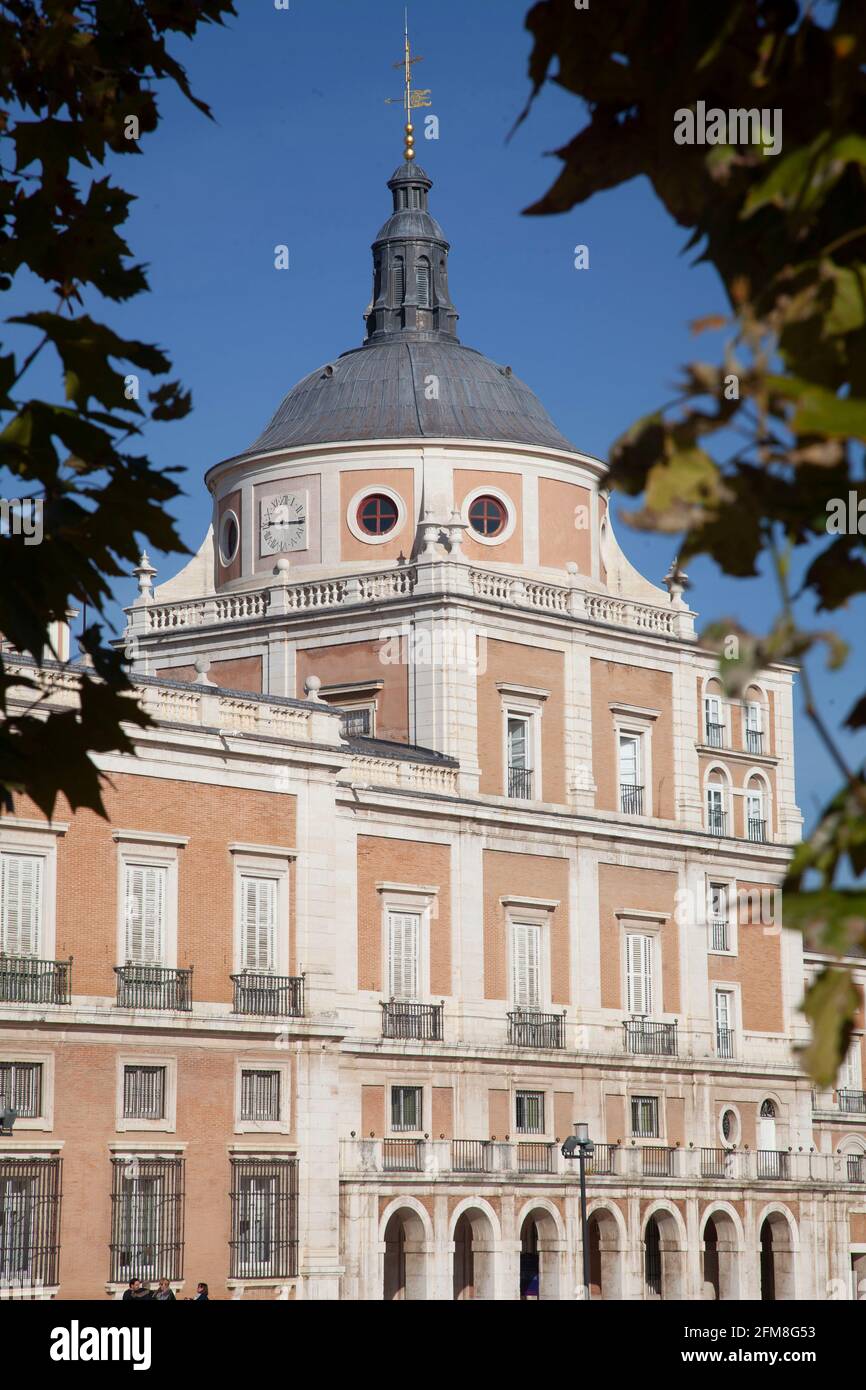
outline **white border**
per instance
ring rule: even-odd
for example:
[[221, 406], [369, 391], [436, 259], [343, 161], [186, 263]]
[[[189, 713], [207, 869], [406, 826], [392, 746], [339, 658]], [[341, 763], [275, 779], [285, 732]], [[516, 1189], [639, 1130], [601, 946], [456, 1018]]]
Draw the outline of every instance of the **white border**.
[[[383, 483], [369, 484], [354, 494], [347, 505], [346, 522], [352, 536], [366, 544], [375, 545], [382, 545], [398, 536], [404, 528], [407, 517], [407, 506], [402, 496], [393, 489]], [[398, 510], [396, 525], [382, 535], [372, 535], [361, 528], [357, 521], [357, 512], [364, 499], [377, 494], [384, 495], [394, 502]]]

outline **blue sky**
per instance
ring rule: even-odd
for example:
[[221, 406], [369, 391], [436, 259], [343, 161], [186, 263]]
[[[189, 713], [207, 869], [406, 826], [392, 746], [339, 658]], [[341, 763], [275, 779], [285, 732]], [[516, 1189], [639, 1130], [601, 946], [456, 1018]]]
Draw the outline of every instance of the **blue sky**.
[[[163, 92], [161, 129], [143, 142], [144, 156], [114, 161], [120, 184], [137, 195], [127, 232], [135, 257], [148, 263], [152, 294], [104, 313], [116, 330], [164, 345], [193, 396], [194, 410], [184, 422], [151, 428], [144, 443], [155, 462], [187, 469], [176, 513], [185, 543], [195, 550], [209, 522], [209, 498], [200, 480], [207, 467], [251, 443], [288, 389], [311, 369], [360, 342], [370, 285], [370, 242], [391, 207], [386, 181], [401, 157], [401, 113], [383, 101], [401, 90], [403, 4], [392, 0], [290, 0], [289, 10], [277, 10], [271, 0], [238, 0], [239, 18], [173, 47], [216, 119], [209, 122], [177, 94]], [[557, 217], [523, 218], [520, 211], [544, 191], [561, 166], [543, 153], [571, 137], [586, 118], [577, 100], [549, 85], [509, 144], [505, 139], [528, 95], [526, 68], [532, 40], [522, 25], [530, 0], [412, 0], [410, 16], [418, 85], [431, 88], [439, 141], [417, 138], [419, 159], [434, 181], [430, 206], [451, 241], [450, 280], [462, 341], [513, 367], [536, 391], [563, 432], [582, 449], [604, 457], [613, 439], [639, 415], [669, 399], [678, 364], [714, 352], [712, 341], [690, 337], [688, 321], [726, 308], [714, 272], [681, 254], [684, 239], [641, 179]], [[703, 622], [732, 614], [754, 629], [764, 629], [776, 612], [773, 580], [733, 581], [700, 559], [690, 566], [692, 604]], [[809, 725], [798, 720], [798, 794], [808, 824], [836, 786], [836, 776]], [[863, 685], [862, 653], [832, 677], [813, 659], [813, 676], [825, 718], [836, 728]], [[655, 581], [665, 572], [674, 549], [672, 541], [631, 531], [621, 523], [618, 535], [632, 562]], [[864, 601], [830, 620], [853, 643], [863, 627]], [[57, 392], [56, 376], [33, 371], [30, 387]], [[32, 292], [22, 285], [8, 312], [34, 307]], [[274, 270], [274, 246], [289, 246], [291, 269]], [[574, 246], [589, 246], [590, 270], [574, 270]], [[841, 737], [850, 759], [863, 761], [863, 740]], [[159, 583], [181, 563], [157, 556]], [[134, 584], [118, 585], [120, 602], [131, 601]]]

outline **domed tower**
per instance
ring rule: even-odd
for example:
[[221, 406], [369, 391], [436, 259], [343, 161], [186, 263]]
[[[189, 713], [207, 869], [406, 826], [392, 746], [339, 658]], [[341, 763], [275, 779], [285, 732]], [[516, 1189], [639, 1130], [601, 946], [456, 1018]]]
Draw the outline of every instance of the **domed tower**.
[[[312, 371], [290, 390], [254, 444], [210, 468], [205, 478], [213, 500], [213, 525], [198, 555], [177, 576], [152, 591], [150, 566], [140, 571], [141, 596], [129, 611], [128, 648], [137, 672], [303, 699], [312, 694], [346, 710], [346, 733], [424, 747], [459, 759], [466, 790], [485, 789], [481, 768], [502, 761], [481, 747], [487, 703], [542, 701], [549, 661], [533, 648], [545, 628], [558, 637], [601, 622], [689, 639], [694, 627], [679, 590], [668, 594], [645, 581], [626, 563], [610, 531], [601, 461], [582, 453], [559, 431], [534, 393], [512, 371], [460, 342], [448, 278], [449, 242], [427, 206], [432, 183], [407, 146], [407, 157], [388, 181], [394, 208], [372, 244], [373, 282], [364, 342]], [[561, 768], [540, 793], [545, 800], [568, 800]], [[490, 789], [498, 790], [502, 771], [493, 771]], [[575, 746], [591, 741], [588, 725]]]

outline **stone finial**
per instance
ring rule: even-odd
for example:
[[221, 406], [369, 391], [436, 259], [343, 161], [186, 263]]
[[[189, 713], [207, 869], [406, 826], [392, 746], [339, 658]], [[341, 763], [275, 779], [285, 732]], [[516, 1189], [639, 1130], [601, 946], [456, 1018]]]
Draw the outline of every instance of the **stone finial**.
[[195, 658], [194, 665], [197, 675], [197, 679], [196, 683], [201, 685], [214, 686], [215, 682], [210, 679], [208, 673], [210, 669], [211, 663], [209, 658], [205, 656], [199, 656]]
[[304, 685], [305, 695], [308, 701], [320, 701], [319, 691], [321, 687], [321, 679], [315, 675], [309, 675], [305, 680]]
[[291, 564], [287, 557], [281, 555], [277, 560], [274, 567], [274, 573], [280, 577], [282, 582], [286, 582], [291, 569]]
[[679, 566], [679, 557], [675, 556], [668, 571], [664, 577], [663, 582], [667, 588], [672, 605], [679, 607], [685, 606], [682, 596], [684, 592], [691, 585], [687, 575]]
[[469, 525], [462, 518], [461, 513], [456, 509], [451, 512], [450, 519], [445, 528], [448, 534], [450, 550], [450, 558], [460, 560], [464, 558], [462, 548], [463, 536]]
[[421, 558], [432, 559], [437, 557], [437, 544], [441, 525], [434, 518], [434, 514], [431, 508], [426, 508], [423, 515], [422, 524], [423, 548], [421, 552]]
[[143, 550], [138, 564], [133, 571], [138, 580], [139, 594], [140, 601], [150, 602], [152, 595], [152, 581], [157, 571], [150, 561], [147, 552]]

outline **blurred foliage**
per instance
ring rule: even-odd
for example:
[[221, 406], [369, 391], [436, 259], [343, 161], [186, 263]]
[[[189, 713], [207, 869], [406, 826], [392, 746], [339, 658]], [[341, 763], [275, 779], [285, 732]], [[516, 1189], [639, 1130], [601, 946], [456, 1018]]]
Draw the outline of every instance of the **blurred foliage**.
[[[222, 22], [235, 11], [227, 0], [41, 0], [5, 0], [0, 7], [0, 291], [8, 291], [20, 276], [35, 300], [43, 283], [53, 303], [7, 320], [34, 332], [34, 347], [24, 356], [0, 352], [0, 496], [38, 499], [43, 505], [43, 540], [35, 546], [13, 531], [0, 538], [0, 631], [8, 644], [39, 662], [50, 656], [49, 625], [78, 603], [97, 619], [104, 614], [113, 581], [129, 572], [145, 542], [165, 552], [183, 551], [167, 507], [180, 491], [172, 476], [123, 447], [149, 420], [178, 420], [190, 410], [190, 397], [176, 380], [140, 392], [129, 378], [168, 376], [172, 363], [157, 346], [124, 339], [84, 312], [84, 298], [121, 303], [148, 290], [145, 268], [134, 260], [122, 232], [133, 198], [101, 170], [112, 156], [141, 154], [140, 138], [156, 130], [159, 119], [156, 86], [173, 83], [206, 116], [210, 109], [191, 92], [185, 71], [165, 46], [175, 36], [192, 39], [201, 25]], [[38, 681], [31, 681], [33, 704], [26, 712], [8, 704], [9, 689], [27, 684], [0, 659], [0, 805], [11, 807], [13, 791], [26, 792], [50, 816], [58, 795], [101, 812], [100, 777], [90, 759], [90, 752], [132, 749], [120, 721], [148, 722], [130, 698], [121, 659], [105, 642], [99, 621], [89, 625], [80, 642], [93, 664], [95, 679], [85, 682], [80, 711], [45, 714]], [[32, 362], [52, 351], [63, 379], [62, 401], [28, 399], [20, 386]]]
[[[556, 153], [563, 165], [551, 188], [527, 213], [562, 213], [602, 191], [644, 175], [675, 222], [688, 232], [686, 249], [718, 271], [730, 310], [693, 323], [693, 331], [726, 330], [719, 362], [694, 361], [682, 368], [675, 399], [632, 425], [611, 448], [611, 485], [643, 501], [628, 523], [681, 536], [680, 559], [705, 553], [731, 576], [755, 576], [762, 557], [769, 556], [779, 584], [780, 617], [768, 635], [752, 635], [732, 620], [703, 635], [720, 650], [720, 671], [733, 697], [769, 662], [800, 662], [805, 708], [839, 773], [840, 788], [810, 839], [797, 850], [783, 889], [784, 923], [804, 929], [811, 948], [841, 956], [866, 950], [866, 892], [834, 886], [846, 858], [856, 878], [866, 873], [866, 785], [863, 768], [849, 768], [811, 693], [806, 658], [821, 643], [834, 667], [847, 660], [847, 649], [832, 628], [802, 629], [794, 608], [833, 612], [866, 592], [866, 495], [862, 464], [866, 417], [866, 8], [861, 0], [830, 0], [818, 7], [793, 0], [731, 0], [723, 6], [688, 0], [596, 0], [584, 11], [569, 0], [541, 0], [526, 17], [534, 42], [529, 69], [533, 98], [548, 79], [582, 99], [589, 119]], [[832, 1085], [850, 1030], [856, 998], [849, 973], [832, 968], [820, 977], [805, 1000], [814, 1040], [804, 1059], [817, 1083]], [[674, 129], [700, 101], [706, 110], [780, 112], [782, 148], [773, 156], [760, 144], [679, 144]], [[810, 547], [808, 568], [796, 593], [790, 587], [791, 559], [802, 546]], [[842, 499], [853, 524], [830, 526], [832, 499]], [[866, 692], [846, 717], [851, 728], [866, 726]], [[766, 128], [774, 133], [780, 116], [770, 114]]]

